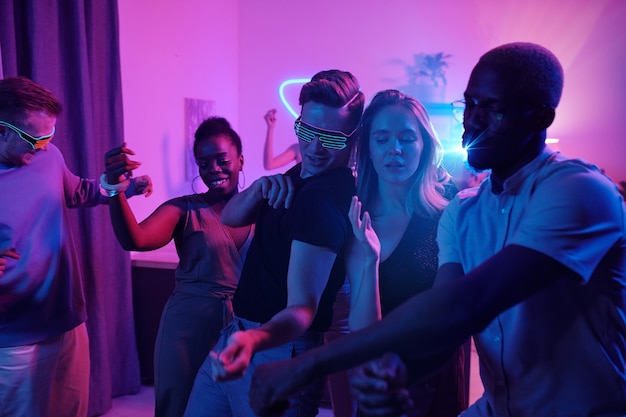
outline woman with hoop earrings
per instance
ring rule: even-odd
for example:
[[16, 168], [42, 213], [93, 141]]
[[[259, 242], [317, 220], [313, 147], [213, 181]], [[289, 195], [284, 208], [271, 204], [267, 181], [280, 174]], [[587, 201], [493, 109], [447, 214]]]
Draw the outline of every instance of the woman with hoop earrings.
[[[241, 140], [225, 118], [211, 116], [196, 129], [193, 151], [199, 170], [199, 175], [209, 191], [174, 198], [165, 202], [143, 221], [138, 223], [123, 193], [110, 192], [110, 214], [117, 239], [126, 251], [149, 251], [163, 247], [173, 239], [180, 260], [175, 272], [175, 289], [164, 308], [155, 345], [155, 417], [177, 417], [183, 414], [198, 369], [217, 341], [221, 330], [232, 318], [232, 297], [239, 279], [242, 265], [253, 234], [253, 226], [231, 228], [221, 223], [221, 209], [238, 191], [239, 176], [242, 171], [244, 161]], [[124, 145], [109, 152], [105, 156], [107, 186], [103, 186], [105, 193], [141, 164], [128, 158], [134, 153]]]

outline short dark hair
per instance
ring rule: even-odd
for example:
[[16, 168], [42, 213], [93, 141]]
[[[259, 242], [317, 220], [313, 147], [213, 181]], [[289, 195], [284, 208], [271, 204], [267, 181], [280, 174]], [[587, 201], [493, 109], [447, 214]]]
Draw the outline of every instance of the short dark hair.
[[562, 65], [553, 53], [541, 45], [524, 42], [515, 42], [502, 45], [492, 49], [483, 55], [478, 62], [477, 67], [484, 63], [506, 69], [507, 73], [517, 78], [517, 89], [519, 95], [527, 104], [536, 106], [544, 105], [554, 109], [558, 104], [562, 95], [564, 75]]
[[194, 155], [196, 154], [198, 144], [200, 140], [207, 139], [219, 135], [224, 135], [230, 138], [231, 142], [237, 148], [238, 155], [242, 155], [242, 143], [240, 137], [232, 128], [227, 120], [222, 117], [209, 117], [200, 124], [194, 135], [195, 138], [193, 147]]
[[365, 102], [364, 94], [360, 90], [360, 86], [358, 81], [354, 75], [349, 72], [334, 69], [319, 72], [312, 77], [311, 81], [303, 85], [299, 98], [299, 103], [301, 106], [311, 101], [332, 107], [339, 108], [347, 105], [349, 115], [350, 129], [356, 128], [359, 124]]
[[21, 76], [10, 77], [0, 80], [0, 118], [10, 123], [20, 123], [24, 121], [27, 111], [42, 111], [52, 116], [58, 116], [62, 111], [62, 104], [52, 92], [44, 87], [25, 77]]

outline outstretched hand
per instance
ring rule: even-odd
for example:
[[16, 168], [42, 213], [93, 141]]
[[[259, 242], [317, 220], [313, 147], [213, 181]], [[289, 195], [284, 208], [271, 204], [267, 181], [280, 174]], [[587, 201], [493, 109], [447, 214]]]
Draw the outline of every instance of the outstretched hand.
[[356, 368], [351, 371], [350, 376], [351, 392], [364, 416], [371, 417], [394, 417], [406, 415], [413, 405], [408, 391], [406, 387], [408, 378], [407, 373], [407, 368], [398, 355], [390, 352], [381, 357]]
[[292, 181], [290, 177], [279, 174], [278, 173], [277, 175], [267, 176], [259, 178], [253, 185], [253, 186], [257, 187], [257, 191], [262, 199], [266, 199], [268, 204], [275, 209], [284, 204], [284, 207], [288, 209], [292, 204], [294, 196], [294, 189]]
[[351, 202], [349, 213], [349, 218], [355, 238], [362, 246], [364, 254], [368, 257], [379, 259], [381, 250], [381, 245], [378, 237], [372, 226], [371, 217], [366, 210], [361, 217], [362, 205], [357, 196], [353, 196]]
[[211, 352], [210, 355], [212, 374], [214, 380], [220, 382], [233, 380], [242, 377], [248, 368], [254, 352], [254, 342], [249, 331], [237, 331], [230, 335], [228, 339], [227, 346], [220, 352]]
[[122, 146], [114, 148], [105, 153], [104, 159], [105, 165], [105, 173], [107, 176], [107, 182], [110, 184], [115, 184], [119, 183], [128, 177], [132, 175], [132, 171], [138, 168], [141, 164], [141, 162], [131, 160], [128, 156], [130, 155], [134, 155], [134, 152], [123, 143]]

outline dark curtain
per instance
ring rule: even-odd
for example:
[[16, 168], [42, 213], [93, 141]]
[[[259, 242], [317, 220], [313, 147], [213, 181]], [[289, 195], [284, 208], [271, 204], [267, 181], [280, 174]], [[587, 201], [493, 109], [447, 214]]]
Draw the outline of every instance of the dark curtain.
[[[28, 77], [52, 90], [64, 104], [64, 112], [59, 118], [54, 142], [64, 153], [68, 167], [79, 176], [97, 178], [103, 172], [103, 154], [123, 141], [123, 125], [117, 5], [117, 0], [0, 0], [0, 48], [2, 56], [2, 72], [5, 77], [19, 75]], [[115, 239], [106, 206], [94, 208], [72, 210], [74, 239], [81, 263], [88, 311], [87, 327], [89, 332], [91, 358], [90, 415], [102, 414], [111, 407], [111, 397], [138, 392], [140, 387], [139, 365], [134, 332], [129, 255], [121, 249]]]

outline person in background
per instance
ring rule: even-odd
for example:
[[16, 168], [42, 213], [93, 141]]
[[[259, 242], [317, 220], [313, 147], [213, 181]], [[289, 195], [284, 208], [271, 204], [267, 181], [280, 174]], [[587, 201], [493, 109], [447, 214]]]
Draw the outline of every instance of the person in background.
[[[384, 90], [375, 95], [363, 114], [358, 145], [357, 174], [357, 195], [359, 200], [351, 217], [356, 237], [348, 253], [348, 278], [359, 276], [360, 287], [352, 285], [353, 300], [350, 317], [351, 330], [360, 330], [381, 318], [372, 315], [371, 305], [378, 305], [383, 318], [411, 297], [432, 287], [437, 273], [437, 253], [436, 233], [440, 214], [458, 190], [442, 167], [443, 151], [424, 106], [415, 99], [396, 90]], [[409, 389], [414, 406], [410, 416], [455, 417], [468, 406], [469, 344], [458, 350], [443, 368], [435, 374], [412, 385]]]
[[[222, 210], [228, 201], [238, 193], [239, 174], [243, 169], [244, 160], [241, 139], [225, 118], [211, 117], [202, 122], [196, 131], [193, 150], [201, 179], [208, 188], [205, 193], [182, 196], [166, 201], [142, 222], [138, 223], [124, 195], [116, 195], [109, 204], [111, 218], [116, 236], [126, 251], [149, 251], [163, 247], [173, 239], [180, 260], [175, 272], [175, 288], [163, 310], [155, 345], [155, 417], [178, 417], [183, 414], [198, 369], [218, 340], [221, 329], [227, 325], [232, 317], [232, 299], [239, 277], [244, 258], [253, 234], [253, 225], [231, 227], [223, 225], [220, 219]], [[112, 183], [117, 182], [122, 175], [138, 167], [139, 163], [128, 158], [135, 153], [123, 145], [107, 153], [105, 157], [107, 179]]]
[[[25, 77], [11, 77], [0, 80], [0, 222], [0, 417], [84, 417], [88, 413], [90, 362], [88, 337], [85, 324], [86, 310], [80, 271], [69, 224], [68, 208], [96, 206], [109, 200], [100, 193], [98, 180], [77, 177], [69, 170], [59, 149], [51, 142], [56, 132], [56, 121], [62, 111], [62, 104], [50, 90]], [[151, 194], [150, 177], [143, 176], [127, 181], [126, 195]]]
[[[364, 97], [357, 80], [350, 72], [335, 70], [318, 72], [300, 91], [301, 116], [295, 121], [294, 129], [299, 141], [303, 161], [285, 174], [260, 178], [229, 202], [222, 213], [222, 221], [226, 224], [239, 227], [256, 222], [256, 232], [244, 264], [242, 274], [233, 300], [235, 319], [224, 331], [217, 346], [204, 363], [198, 373], [185, 413], [185, 417], [206, 416], [255, 416], [247, 401], [252, 371], [260, 364], [292, 357], [322, 343], [322, 335], [330, 325], [335, 294], [345, 279], [345, 247], [351, 232], [348, 211], [355, 186], [349, 162], [364, 104]], [[322, 392], [318, 383], [313, 383], [292, 398], [288, 414], [292, 416], [316, 416]]]
[[268, 415], [272, 406], [307, 381], [334, 370], [349, 368], [392, 351], [360, 368], [351, 381], [361, 408], [371, 415], [396, 416], [406, 412], [410, 405], [406, 391], [407, 381], [427, 374], [437, 362], [432, 359], [474, 335], [485, 393], [461, 416], [626, 416], [626, 253], [625, 206], [615, 184], [595, 166], [579, 159], [570, 159], [545, 147], [546, 130], [552, 124], [563, 87], [563, 70], [557, 58], [548, 49], [533, 43], [517, 42], [499, 46], [485, 53], [473, 69], [465, 93], [463, 146], [467, 149], [470, 166], [492, 171], [473, 197], [456, 197], [445, 209], [438, 228], [439, 268], [434, 288], [418, 294], [368, 329], [345, 336], [341, 341], [308, 352], [292, 360], [257, 367], [250, 395], [253, 408], [261, 415]]
[[273, 146], [274, 134], [276, 122], [276, 109], [271, 109], [264, 115], [264, 119], [267, 125], [266, 137], [265, 140], [263, 158], [263, 165], [265, 170], [272, 170], [280, 168], [293, 162], [297, 163], [301, 162], [302, 158], [298, 143], [295, 143], [289, 146], [285, 151], [274, 157]]

